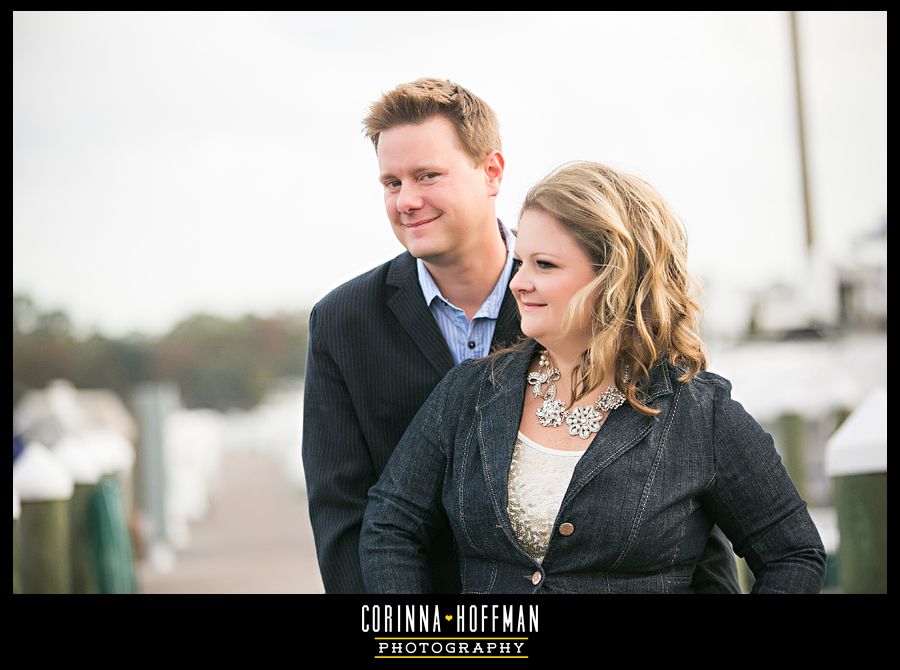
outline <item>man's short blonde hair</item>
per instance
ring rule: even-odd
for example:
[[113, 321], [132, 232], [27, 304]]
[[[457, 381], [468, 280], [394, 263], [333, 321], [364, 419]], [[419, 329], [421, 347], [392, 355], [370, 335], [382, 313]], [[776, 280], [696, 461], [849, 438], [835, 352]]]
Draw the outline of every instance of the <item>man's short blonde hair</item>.
[[365, 134], [372, 142], [376, 150], [381, 132], [400, 125], [409, 124], [417, 125], [439, 115], [449, 120], [456, 129], [461, 148], [477, 164], [493, 150], [501, 150], [499, 127], [495, 112], [484, 101], [463, 87], [446, 80], [431, 78], [422, 78], [412, 82], [402, 84], [385, 94], [371, 106], [370, 112], [363, 120]]

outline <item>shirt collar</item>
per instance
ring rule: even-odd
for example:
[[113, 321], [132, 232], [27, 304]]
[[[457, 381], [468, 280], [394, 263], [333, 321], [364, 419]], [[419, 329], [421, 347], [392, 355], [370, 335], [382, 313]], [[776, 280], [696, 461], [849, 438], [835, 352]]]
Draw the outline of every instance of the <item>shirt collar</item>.
[[[510, 278], [513, 261], [513, 255], [516, 238], [506, 226], [498, 219], [498, 228], [507, 250], [507, 259], [497, 283], [473, 318], [485, 317], [497, 320]], [[440, 298], [444, 303], [451, 304], [444, 297], [421, 259], [416, 259], [416, 263], [419, 283], [427, 305], [430, 306], [435, 298]]]

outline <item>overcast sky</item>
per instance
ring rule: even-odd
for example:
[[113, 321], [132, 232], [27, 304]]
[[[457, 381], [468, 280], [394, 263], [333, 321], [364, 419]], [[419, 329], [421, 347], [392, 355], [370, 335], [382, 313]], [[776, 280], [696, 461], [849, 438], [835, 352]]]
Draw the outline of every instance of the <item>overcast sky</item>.
[[[788, 14], [782, 13], [15, 13], [13, 17], [13, 291], [30, 293], [43, 308], [64, 308], [79, 327], [119, 335], [134, 330], [158, 334], [195, 310], [231, 316], [306, 308], [338, 284], [402, 252], [384, 213], [374, 150], [361, 133], [361, 121], [372, 101], [398, 83], [429, 75], [451, 79], [485, 99], [499, 114], [507, 168], [497, 212], [512, 227], [526, 189], [555, 165], [574, 159], [597, 160], [640, 175], [657, 187], [679, 213], [688, 231], [691, 267], [709, 286], [739, 291], [799, 278], [802, 272], [803, 214]], [[880, 226], [886, 215], [886, 13], [804, 13], [799, 14], [816, 234], [824, 257], [840, 258], [856, 237]]]

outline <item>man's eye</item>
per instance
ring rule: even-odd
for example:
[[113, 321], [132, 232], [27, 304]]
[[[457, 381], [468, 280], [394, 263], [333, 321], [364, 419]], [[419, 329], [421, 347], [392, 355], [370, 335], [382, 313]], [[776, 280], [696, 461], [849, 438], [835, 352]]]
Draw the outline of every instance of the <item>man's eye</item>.
[[401, 183], [397, 180], [390, 180], [392, 181], [385, 182], [385, 187], [389, 189], [394, 189], [399, 188], [400, 184]]
[[426, 173], [422, 175], [422, 179], [429, 180], [435, 179], [438, 175], [437, 173]]

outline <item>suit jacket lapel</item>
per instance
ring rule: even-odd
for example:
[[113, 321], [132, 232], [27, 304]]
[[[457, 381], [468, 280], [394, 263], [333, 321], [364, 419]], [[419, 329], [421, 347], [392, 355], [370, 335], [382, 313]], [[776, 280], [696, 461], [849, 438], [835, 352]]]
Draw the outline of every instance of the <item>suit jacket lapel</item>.
[[[442, 376], [454, 366], [453, 359], [440, 330], [424, 300], [418, 280], [415, 259], [407, 252], [393, 260], [387, 276], [387, 284], [398, 289], [388, 300], [389, 307], [405, 329], [411, 336], [435, 370]], [[519, 313], [514, 296], [506, 289], [498, 316], [490, 349], [499, 349], [513, 344], [521, 337]]]
[[454, 366], [452, 357], [441, 332], [426, 304], [418, 280], [415, 259], [407, 252], [393, 260], [387, 276], [387, 284], [398, 288], [388, 299], [389, 307], [429, 362], [442, 377]]

